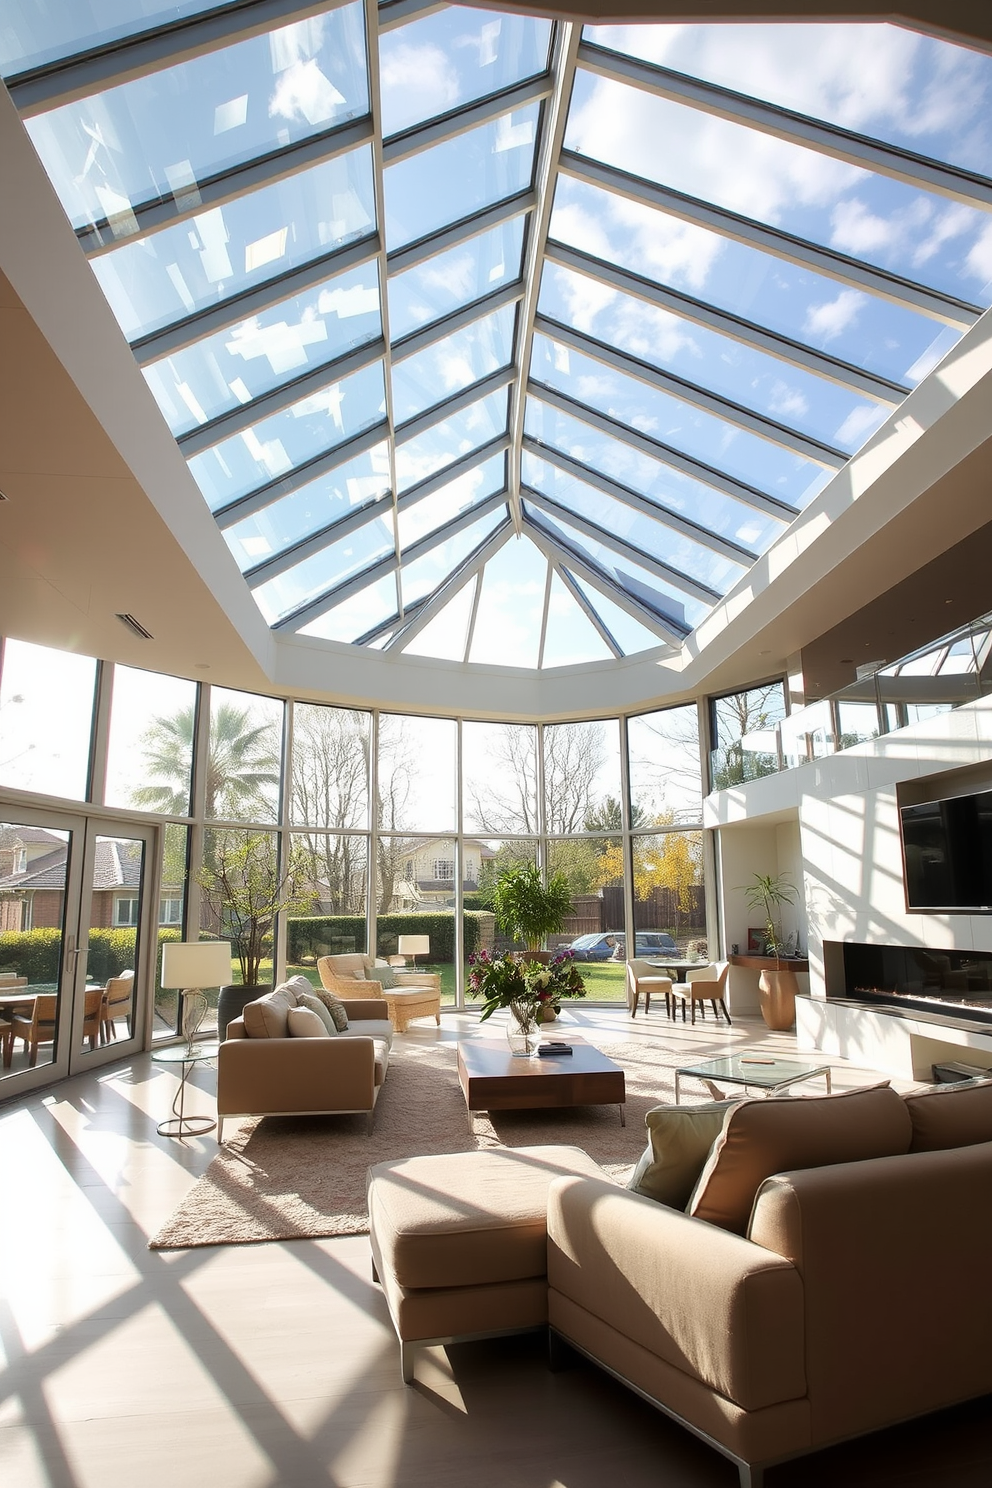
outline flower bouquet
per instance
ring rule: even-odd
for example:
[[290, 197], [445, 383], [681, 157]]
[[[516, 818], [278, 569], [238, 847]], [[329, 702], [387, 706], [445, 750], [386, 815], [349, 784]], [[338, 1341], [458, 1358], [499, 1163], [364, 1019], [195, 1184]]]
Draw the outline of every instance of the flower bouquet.
[[480, 1021], [486, 1021], [496, 1010], [509, 1009], [511, 1016], [511, 1027], [507, 1035], [513, 1052], [532, 1053], [539, 1041], [538, 1026], [546, 1010], [559, 1011], [562, 998], [585, 997], [585, 984], [570, 950], [557, 952], [550, 963], [518, 962], [509, 952], [498, 955], [482, 951], [470, 957], [469, 987], [483, 1002]]

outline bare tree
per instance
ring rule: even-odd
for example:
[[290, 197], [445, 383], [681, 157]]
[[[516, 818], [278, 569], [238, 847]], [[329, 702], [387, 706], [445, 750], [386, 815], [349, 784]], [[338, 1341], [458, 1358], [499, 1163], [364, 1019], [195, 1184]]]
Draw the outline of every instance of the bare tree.
[[491, 766], [482, 778], [476, 777], [467, 783], [475, 830], [485, 835], [537, 834], [537, 776], [536, 731], [527, 725], [506, 725], [493, 730], [488, 751]]
[[[505, 726], [494, 733], [488, 752], [493, 766], [484, 780], [475, 779], [470, 786], [471, 811], [478, 831], [487, 835], [536, 834], [538, 829], [536, 733], [531, 726]], [[594, 722], [550, 726], [544, 730], [544, 775], [546, 830], [552, 834], [568, 835], [582, 830], [587, 816], [595, 806], [595, 784], [607, 756], [602, 724]]]
[[589, 815], [595, 806], [595, 784], [607, 757], [602, 725], [596, 722], [566, 724], [546, 727], [544, 731], [544, 770], [546, 825], [549, 833], [568, 835], [582, 830]]

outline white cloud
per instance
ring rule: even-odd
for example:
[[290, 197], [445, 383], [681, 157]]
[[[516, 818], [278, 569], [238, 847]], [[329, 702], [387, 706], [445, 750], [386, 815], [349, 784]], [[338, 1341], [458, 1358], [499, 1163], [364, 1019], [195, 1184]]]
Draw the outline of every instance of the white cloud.
[[822, 341], [834, 340], [855, 323], [862, 307], [867, 303], [868, 297], [859, 291], [852, 289], [846, 289], [839, 292], [834, 300], [808, 306], [803, 328], [804, 334]]
[[769, 411], [784, 420], [803, 416], [810, 410], [808, 400], [803, 394], [783, 381], [778, 380], [773, 384], [769, 400]]
[[841, 447], [850, 447], [856, 449], [879, 427], [886, 417], [886, 410], [878, 405], [870, 404], [857, 405], [839, 427], [834, 437], [835, 443]]
[[967, 255], [966, 266], [969, 273], [980, 280], [985, 284], [992, 279], [992, 222], [982, 230], [976, 239]]
[[301, 118], [312, 126], [331, 121], [339, 106], [344, 104], [345, 99], [321, 70], [316, 61], [296, 62], [280, 76], [269, 104], [269, 117], [281, 117], [291, 121]]
[[429, 44], [417, 46], [409, 43], [383, 46], [380, 65], [381, 91], [384, 97], [392, 95], [399, 101], [394, 105], [398, 116], [386, 121], [387, 133], [400, 128], [414, 120], [446, 111], [460, 100], [460, 88], [457, 73], [447, 56], [439, 47]]
[[884, 219], [872, 213], [862, 201], [855, 197], [837, 204], [831, 215], [831, 246], [856, 255], [878, 252], [890, 246], [898, 236], [898, 224], [894, 218]]

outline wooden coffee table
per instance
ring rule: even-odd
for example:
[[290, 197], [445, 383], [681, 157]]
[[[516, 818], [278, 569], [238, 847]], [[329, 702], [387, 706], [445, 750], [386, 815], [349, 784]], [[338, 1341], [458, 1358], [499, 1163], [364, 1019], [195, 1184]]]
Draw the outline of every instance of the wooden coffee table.
[[625, 1126], [625, 1086], [623, 1070], [598, 1050], [575, 1035], [565, 1040], [574, 1047], [571, 1055], [556, 1057], [521, 1057], [512, 1055], [506, 1045], [493, 1039], [480, 1038], [458, 1043], [458, 1073], [469, 1116], [474, 1112], [557, 1108], [593, 1104], [618, 1104], [621, 1125]]

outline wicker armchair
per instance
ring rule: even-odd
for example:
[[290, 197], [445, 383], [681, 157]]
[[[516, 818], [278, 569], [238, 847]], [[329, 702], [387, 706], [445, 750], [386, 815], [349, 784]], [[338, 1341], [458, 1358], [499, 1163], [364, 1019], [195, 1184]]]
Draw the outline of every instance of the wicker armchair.
[[380, 997], [386, 1001], [390, 1021], [397, 1032], [404, 1032], [412, 1018], [432, 1016], [440, 1027], [440, 976], [434, 973], [419, 971], [404, 972], [393, 970], [399, 986], [387, 989], [370, 975], [376, 962], [368, 956], [354, 953], [345, 955], [331, 955], [319, 958], [317, 964], [323, 987], [345, 1000]]

